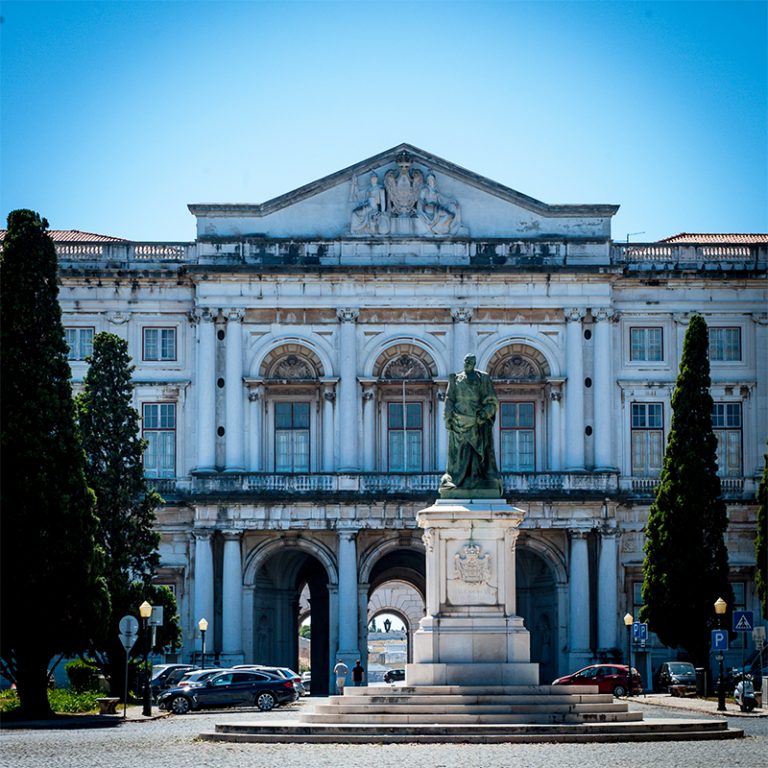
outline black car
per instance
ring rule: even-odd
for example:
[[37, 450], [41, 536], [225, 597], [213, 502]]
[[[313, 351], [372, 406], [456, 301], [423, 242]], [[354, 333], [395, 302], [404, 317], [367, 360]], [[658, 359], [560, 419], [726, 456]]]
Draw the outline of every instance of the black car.
[[694, 665], [690, 662], [676, 661], [667, 661], [662, 663], [656, 671], [653, 677], [653, 684], [654, 690], [662, 692], [669, 692], [671, 687], [684, 687], [687, 691], [696, 692], [696, 674]]
[[152, 677], [150, 683], [152, 697], [155, 698], [165, 690], [176, 686], [183, 676], [190, 672], [198, 669], [197, 666], [189, 664], [167, 664], [155, 666], [152, 672]]
[[263, 711], [268, 711], [281, 704], [293, 702], [296, 697], [293, 682], [267, 672], [252, 670], [229, 670], [212, 677], [200, 686], [183, 688], [177, 687], [163, 692], [158, 699], [158, 706], [176, 714], [185, 714], [191, 710], [220, 707], [256, 706]]
[[384, 675], [384, 681], [388, 683], [392, 683], [405, 680], [405, 669], [401, 668], [395, 668], [387, 671]]

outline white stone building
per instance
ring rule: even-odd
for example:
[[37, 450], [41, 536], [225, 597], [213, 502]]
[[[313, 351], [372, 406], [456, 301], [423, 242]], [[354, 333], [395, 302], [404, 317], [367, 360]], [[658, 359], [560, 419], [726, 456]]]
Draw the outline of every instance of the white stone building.
[[[755, 494], [768, 432], [768, 235], [682, 236], [651, 244], [618, 244], [610, 238], [615, 205], [548, 205], [405, 144], [262, 204], [193, 204], [198, 236], [190, 243], [141, 243], [55, 232], [61, 265], [61, 298], [76, 383], [83, 380], [92, 334], [109, 330], [126, 338], [135, 363], [136, 399], [148, 445], [146, 470], [168, 502], [159, 514], [162, 564], [159, 580], [175, 588], [183, 622], [185, 659], [198, 648], [197, 619], [208, 618], [207, 649], [224, 662], [254, 661], [298, 666], [298, 624], [311, 610], [313, 693], [326, 691], [335, 657], [365, 658], [367, 621], [382, 610], [401, 616], [411, 634], [423, 612], [424, 548], [414, 513], [434, 500], [447, 453], [442, 414], [447, 377], [471, 350], [493, 378], [502, 405], [496, 422], [496, 447], [507, 500], [526, 511], [517, 548], [517, 607], [531, 633], [532, 660], [540, 663], [542, 683], [598, 658], [626, 655], [625, 613], [639, 611], [644, 524], [661, 463], [684, 332], [691, 312], [702, 312], [710, 328], [712, 390], [730, 524], [727, 539], [737, 606], [760, 613], [754, 587]], [[671, 652], [654, 643], [634, 660], [643, 673]]]

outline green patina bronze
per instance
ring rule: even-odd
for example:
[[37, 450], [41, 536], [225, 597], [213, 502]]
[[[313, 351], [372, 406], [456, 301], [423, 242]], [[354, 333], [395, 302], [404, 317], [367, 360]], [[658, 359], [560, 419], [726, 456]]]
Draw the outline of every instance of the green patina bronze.
[[499, 405], [490, 376], [486, 373], [475, 369], [476, 357], [469, 353], [464, 359], [464, 372], [450, 375], [445, 404], [445, 424], [449, 435], [447, 469], [440, 482], [440, 498], [502, 498], [502, 486], [497, 467], [493, 444], [493, 426]]

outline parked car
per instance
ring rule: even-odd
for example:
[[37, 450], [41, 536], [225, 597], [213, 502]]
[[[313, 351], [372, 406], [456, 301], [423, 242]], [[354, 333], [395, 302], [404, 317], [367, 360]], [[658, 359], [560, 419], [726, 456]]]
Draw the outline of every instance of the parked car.
[[[597, 664], [588, 666], [568, 675], [558, 678], [551, 685], [596, 685], [600, 693], [611, 693], [615, 696], [623, 696], [627, 694], [628, 665], [612, 664]], [[636, 669], [632, 667], [632, 690], [633, 696], [642, 693], [642, 682], [639, 674]]]
[[305, 695], [310, 695], [311, 687], [311, 671], [306, 672], [302, 673], [301, 678], [305, 691]]
[[302, 679], [298, 674], [289, 668], [285, 667], [270, 666], [264, 665], [237, 665], [232, 669], [256, 669], [271, 672], [277, 674], [282, 677], [293, 681], [297, 699], [302, 695], [307, 695], [306, 691], [303, 684]]
[[156, 698], [160, 693], [166, 689], [174, 687], [185, 674], [191, 671], [199, 669], [196, 665], [186, 664], [168, 664], [164, 665], [159, 665], [153, 668], [152, 676], [150, 682], [151, 693], [153, 698]]
[[395, 668], [387, 671], [384, 675], [384, 681], [388, 683], [393, 683], [405, 680], [405, 668]]
[[158, 700], [158, 707], [177, 714], [185, 714], [192, 710], [220, 707], [256, 706], [263, 711], [270, 711], [275, 707], [295, 700], [295, 690], [292, 681], [262, 670], [229, 670], [214, 676], [199, 686], [179, 687], [172, 688], [162, 693]]
[[176, 687], [196, 687], [203, 684], [212, 677], [227, 670], [223, 668], [209, 668], [211, 669], [195, 670], [187, 672], [178, 682]]
[[658, 667], [653, 676], [653, 690], [660, 692], [669, 692], [672, 686], [684, 686], [687, 691], [695, 692], [697, 684], [695, 667], [692, 663], [680, 661], [665, 661]]

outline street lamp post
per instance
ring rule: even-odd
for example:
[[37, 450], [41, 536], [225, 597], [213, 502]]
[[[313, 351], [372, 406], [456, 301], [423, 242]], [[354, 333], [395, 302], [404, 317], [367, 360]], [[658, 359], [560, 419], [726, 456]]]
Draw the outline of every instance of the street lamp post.
[[205, 651], [206, 653], [205, 638], [206, 632], [208, 628], [208, 622], [205, 618], [201, 618], [198, 623], [198, 625], [201, 635], [201, 668], [205, 669]]
[[632, 678], [631, 655], [631, 645], [632, 627], [634, 619], [631, 613], [626, 613], [623, 619], [624, 623], [627, 628], [627, 696], [632, 696]]
[[[726, 711], [725, 700], [724, 667], [723, 663], [724, 659], [723, 651], [719, 649], [717, 657], [719, 664], [718, 699], [717, 711]], [[722, 619], [727, 609], [727, 603], [720, 597], [715, 601], [714, 606], [717, 617], [718, 629], [722, 629]]]
[[149, 634], [148, 621], [152, 614], [152, 605], [146, 600], [139, 606], [139, 611], [142, 622], [144, 637], [144, 651], [143, 690], [143, 707], [142, 714], [147, 717], [152, 715], [150, 680], [148, 665], [149, 645]]

